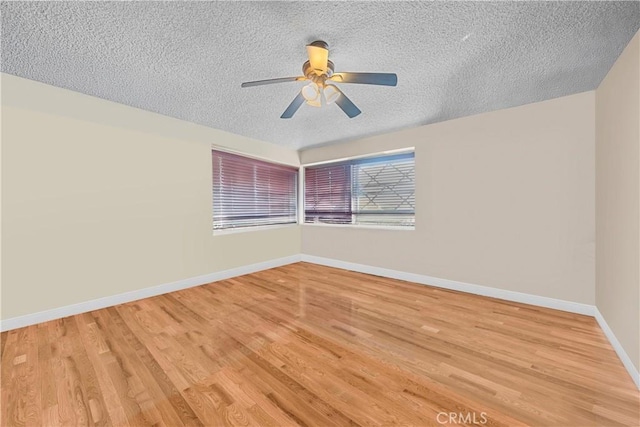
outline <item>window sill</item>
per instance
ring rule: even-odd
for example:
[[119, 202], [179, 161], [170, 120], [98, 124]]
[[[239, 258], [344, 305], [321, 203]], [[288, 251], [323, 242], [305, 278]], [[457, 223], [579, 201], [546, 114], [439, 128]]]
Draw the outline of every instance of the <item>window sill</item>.
[[316, 223], [305, 223], [301, 225], [315, 227], [328, 227], [343, 228], [360, 229], [383, 230], [411, 231], [415, 231], [415, 226], [402, 226], [380, 225], [371, 225], [349, 224], [338, 224]]
[[230, 228], [214, 230], [212, 235], [215, 237], [216, 236], [257, 231], [271, 230], [283, 228], [295, 227], [299, 225], [298, 223], [290, 223], [288, 224], [281, 224], [267, 225], [247, 227]]

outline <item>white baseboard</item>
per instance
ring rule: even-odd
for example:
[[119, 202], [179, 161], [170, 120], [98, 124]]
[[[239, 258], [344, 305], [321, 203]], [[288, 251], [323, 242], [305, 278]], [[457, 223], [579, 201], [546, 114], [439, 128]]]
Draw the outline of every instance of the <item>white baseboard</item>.
[[180, 290], [251, 273], [301, 261], [301, 255], [294, 255], [217, 272], [185, 279], [152, 287], [101, 298], [26, 315], [7, 319], [0, 321], [0, 331], [6, 331], [48, 321], [95, 310]]
[[302, 261], [375, 275], [397, 279], [453, 290], [511, 301], [560, 310], [575, 313], [594, 316], [595, 312], [595, 306], [591, 305], [546, 297], [512, 291], [495, 288], [417, 274], [382, 268], [332, 259], [303, 254]]
[[633, 363], [602, 315], [596, 307], [595, 314], [595, 319], [601, 328], [629, 374], [636, 385], [639, 390], [640, 388], [640, 373]]

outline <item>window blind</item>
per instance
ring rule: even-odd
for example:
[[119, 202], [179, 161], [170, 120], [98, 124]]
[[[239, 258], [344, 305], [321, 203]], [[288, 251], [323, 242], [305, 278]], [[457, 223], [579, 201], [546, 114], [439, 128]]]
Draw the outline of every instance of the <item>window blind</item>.
[[297, 223], [297, 169], [287, 166], [267, 162], [221, 151], [212, 150], [213, 168], [213, 221], [214, 229], [220, 229], [291, 223]]
[[348, 223], [352, 222], [351, 195], [351, 169], [349, 164], [337, 164], [305, 169], [305, 222]]
[[405, 153], [395, 155], [375, 157], [309, 167], [305, 169], [305, 222], [311, 223], [366, 224], [375, 225], [413, 226], [415, 222], [415, 162], [414, 153]]

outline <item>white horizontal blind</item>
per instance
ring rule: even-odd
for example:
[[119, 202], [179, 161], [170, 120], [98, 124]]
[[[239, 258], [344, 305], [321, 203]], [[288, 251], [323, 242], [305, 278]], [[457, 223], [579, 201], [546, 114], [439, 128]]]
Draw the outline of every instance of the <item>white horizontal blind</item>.
[[213, 229], [219, 229], [293, 223], [297, 223], [297, 178], [298, 172], [295, 168], [254, 159], [224, 152], [212, 150], [213, 166]]
[[350, 165], [343, 163], [305, 169], [305, 222], [344, 223], [352, 223]]
[[415, 225], [415, 159], [414, 152], [353, 160], [310, 167], [305, 170], [305, 222], [378, 225], [411, 226]]

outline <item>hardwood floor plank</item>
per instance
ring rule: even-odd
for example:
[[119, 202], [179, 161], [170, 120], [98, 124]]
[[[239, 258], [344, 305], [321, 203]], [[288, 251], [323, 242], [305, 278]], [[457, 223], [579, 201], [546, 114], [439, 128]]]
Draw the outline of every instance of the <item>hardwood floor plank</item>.
[[112, 425], [104, 397], [104, 393], [97, 378], [97, 376], [92, 364], [87, 354], [87, 348], [80, 338], [80, 332], [77, 325], [78, 316], [74, 317], [70, 317], [64, 318], [63, 321], [66, 329], [73, 339], [69, 340], [69, 344], [72, 354], [68, 359], [76, 371], [74, 375], [80, 379], [80, 387], [77, 391], [77, 399], [82, 402], [90, 424], [100, 426]]
[[1, 410], [0, 419], [4, 424], [16, 424], [11, 419], [13, 410], [9, 407], [16, 398], [18, 392], [12, 380], [13, 375], [12, 370], [13, 361], [17, 350], [17, 342], [19, 330], [13, 330], [6, 333], [5, 338], [5, 347], [2, 352], [0, 377], [1, 385], [1, 402], [0, 406]]
[[89, 360], [95, 371], [96, 376], [101, 392], [105, 408], [113, 425], [123, 425], [127, 423], [127, 417], [122, 406], [116, 389], [107, 370], [106, 363], [113, 358], [108, 340], [90, 313], [85, 313], [80, 315], [76, 316], [76, 321], [80, 339], [86, 351]]
[[51, 360], [51, 343], [49, 337], [49, 331], [47, 327], [47, 323], [37, 324], [38, 359], [39, 365], [39, 384], [36, 386], [40, 393], [40, 409], [39, 407], [41, 425], [55, 425], [54, 420], [48, 418], [51, 413], [56, 411], [51, 408], [57, 408], [57, 399], [56, 390], [57, 388], [56, 379], [53, 374]]
[[4, 352], [5, 346], [8, 339], [9, 332], [7, 331], [0, 333], [0, 354], [3, 354]]
[[49, 332], [49, 339], [51, 343], [51, 352], [52, 372], [57, 384], [56, 390], [57, 404], [49, 413], [48, 417], [54, 425], [88, 425], [90, 420], [88, 404], [85, 398], [85, 394], [82, 388], [82, 380], [79, 375], [73, 355], [70, 341], [74, 338], [68, 336], [65, 319], [48, 322]]
[[[141, 395], [140, 390], [136, 390], [136, 384], [139, 384], [138, 373], [134, 367], [136, 362], [130, 350], [119, 333], [117, 325], [113, 322], [108, 309], [92, 312], [95, 322], [103, 333], [110, 349], [109, 354], [102, 354], [103, 363], [119, 398], [121, 406], [125, 414], [128, 423], [132, 425], [152, 425], [161, 422], [160, 414], [157, 408], [150, 407], [144, 403], [150, 399], [145, 395]], [[145, 384], [150, 389], [154, 384]]]
[[455, 415], [458, 425], [513, 426], [640, 426], [640, 395], [594, 318], [311, 264], [298, 263], [12, 331], [1, 333], [0, 426], [110, 425], [303, 426], [389, 425], [439, 426]]
[[134, 370], [143, 386], [141, 391], [148, 393], [147, 399], [155, 404], [152, 406], [160, 410], [160, 418], [170, 426], [195, 425], [203, 425], [200, 421], [179, 391], [170, 380], [146, 346], [145, 347], [120, 315], [121, 311], [113, 307], [108, 309], [111, 319], [111, 325], [115, 327], [115, 337], [121, 341]]

